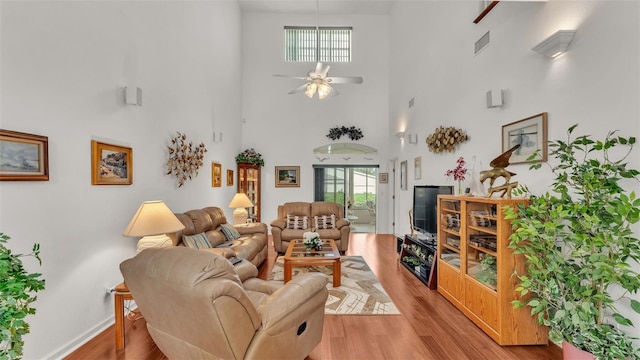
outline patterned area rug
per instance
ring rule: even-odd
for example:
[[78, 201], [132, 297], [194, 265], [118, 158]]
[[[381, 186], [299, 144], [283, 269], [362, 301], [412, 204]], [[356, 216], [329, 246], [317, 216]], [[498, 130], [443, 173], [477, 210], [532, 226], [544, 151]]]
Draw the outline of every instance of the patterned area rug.
[[[321, 272], [328, 277], [327, 287], [329, 294], [325, 308], [325, 314], [358, 315], [399, 315], [400, 313], [395, 305], [361, 256], [342, 256], [341, 261], [342, 271], [341, 286], [334, 288], [332, 284], [332, 266], [293, 267], [293, 279], [299, 274], [307, 272]], [[268, 281], [283, 283], [283, 257], [278, 257]]]

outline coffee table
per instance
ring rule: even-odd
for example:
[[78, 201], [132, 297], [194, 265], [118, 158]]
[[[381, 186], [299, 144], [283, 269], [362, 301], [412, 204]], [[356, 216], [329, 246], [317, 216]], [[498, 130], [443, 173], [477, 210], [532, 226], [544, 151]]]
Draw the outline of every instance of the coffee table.
[[333, 239], [324, 240], [323, 249], [318, 251], [314, 250], [307, 254], [301, 239], [291, 240], [284, 256], [284, 284], [292, 279], [292, 266], [324, 266], [333, 265], [333, 286], [338, 288], [341, 284], [341, 269], [340, 254]]

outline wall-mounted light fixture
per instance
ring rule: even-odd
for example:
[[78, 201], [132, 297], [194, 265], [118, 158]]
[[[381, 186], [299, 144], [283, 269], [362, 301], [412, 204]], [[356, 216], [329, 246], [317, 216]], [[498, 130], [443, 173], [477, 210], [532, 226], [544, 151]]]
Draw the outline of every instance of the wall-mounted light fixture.
[[503, 94], [503, 90], [501, 89], [491, 89], [486, 92], [486, 96], [487, 108], [491, 108], [498, 107], [502, 106], [504, 102]]
[[404, 139], [405, 133], [404, 131], [400, 131], [396, 133], [395, 136], [400, 139]]
[[548, 57], [555, 58], [562, 54], [566, 51], [574, 36], [577, 31], [571, 30], [560, 30], [550, 36], [534, 47], [532, 50], [537, 52]]
[[126, 86], [128, 87], [124, 87], [124, 96], [125, 104], [141, 106], [142, 104], [142, 90], [138, 87], [130, 86]]

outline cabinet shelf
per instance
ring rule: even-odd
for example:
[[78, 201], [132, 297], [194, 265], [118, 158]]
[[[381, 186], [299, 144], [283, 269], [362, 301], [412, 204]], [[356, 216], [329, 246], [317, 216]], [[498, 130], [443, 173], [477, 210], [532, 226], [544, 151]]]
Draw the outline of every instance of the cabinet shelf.
[[[431, 289], [435, 290], [437, 287], [436, 264], [436, 254], [437, 250], [435, 244], [427, 240], [420, 240], [417, 236], [405, 235], [399, 256], [400, 263], [409, 270], [420, 280]], [[409, 264], [403, 260], [407, 257], [418, 259], [420, 265]], [[417, 266], [418, 271], [415, 270]]]
[[[514, 254], [508, 247], [508, 239], [512, 231], [510, 222], [504, 219], [503, 207], [527, 203], [527, 199], [498, 199], [464, 196], [438, 195], [438, 212], [441, 220], [438, 224], [438, 254], [438, 291], [500, 345], [528, 345], [548, 343], [546, 328], [539, 326], [536, 321], [525, 308], [515, 309], [510, 302], [518, 296], [515, 290], [517, 282], [513, 280], [513, 273], [517, 269], [519, 273], [524, 271], [523, 256]], [[459, 218], [459, 229], [453, 230], [451, 224], [456, 222]]]

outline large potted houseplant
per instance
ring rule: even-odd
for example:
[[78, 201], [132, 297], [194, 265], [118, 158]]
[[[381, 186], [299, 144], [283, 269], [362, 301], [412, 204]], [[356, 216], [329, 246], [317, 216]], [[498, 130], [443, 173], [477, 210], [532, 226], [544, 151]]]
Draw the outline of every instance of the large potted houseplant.
[[[554, 178], [551, 191], [540, 195], [531, 195], [526, 188], [518, 189], [519, 194], [527, 194], [530, 198], [529, 205], [506, 209], [507, 216], [512, 222], [514, 232], [510, 238], [510, 247], [525, 258], [525, 271], [517, 272], [519, 299], [513, 302], [515, 307], [528, 306], [540, 324], [548, 326], [551, 341], [563, 342], [563, 352], [572, 346], [588, 352], [598, 359], [640, 359], [640, 352], [633, 344], [634, 337], [628, 334], [635, 334], [632, 322], [617, 310], [623, 305], [640, 314], [640, 304], [637, 293], [640, 288], [640, 275], [634, 271], [631, 264], [640, 260], [640, 242], [632, 230], [632, 224], [637, 223], [640, 215], [640, 200], [633, 191], [627, 192], [622, 185], [636, 185], [639, 173], [625, 162], [635, 143], [635, 139], [616, 136], [615, 132], [609, 132], [604, 140], [593, 140], [590, 135], [574, 136], [575, 125], [568, 129], [567, 141], [550, 141], [549, 146], [554, 163], [549, 165]], [[531, 169], [540, 169], [541, 163], [532, 163]]]
[[32, 256], [41, 263], [39, 255], [39, 244], [34, 245], [31, 254], [14, 254], [5, 245], [11, 237], [0, 232], [0, 359], [18, 359], [22, 357], [24, 341], [22, 337], [29, 332], [29, 324], [25, 321], [26, 315], [35, 314], [35, 309], [31, 307], [31, 303], [35, 301], [37, 292], [44, 289], [44, 280], [40, 279], [41, 274], [26, 272], [22, 262], [22, 258]]

